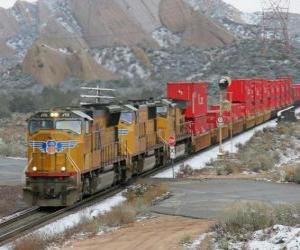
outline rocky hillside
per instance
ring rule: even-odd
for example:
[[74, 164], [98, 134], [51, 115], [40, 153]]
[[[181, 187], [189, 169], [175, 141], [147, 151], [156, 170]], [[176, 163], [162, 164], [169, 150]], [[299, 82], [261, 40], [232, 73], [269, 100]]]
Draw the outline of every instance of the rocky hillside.
[[128, 0], [97, 0], [93, 1], [71, 0], [41, 0], [34, 4], [18, 1], [13, 8], [6, 10], [0, 8], [0, 49], [1, 71], [6, 70], [18, 63], [22, 63], [24, 72], [32, 76], [36, 81], [45, 85], [56, 85], [70, 77], [74, 77], [85, 80], [114, 80], [121, 77], [95, 61], [94, 50], [124, 46], [131, 48], [149, 48], [158, 49], [166, 47], [185, 47], [192, 46], [204, 49], [229, 44], [234, 40], [234, 36], [220, 24], [200, 12], [193, 9], [191, 5], [184, 0], [156, 0], [150, 1]]
[[[245, 14], [220, 0], [153, 0], [149, 1], [131, 0], [95, 0], [91, 1], [73, 0], [40, 0], [35, 4], [18, 1], [13, 8], [6, 10], [0, 8], [0, 72], [5, 72], [0, 77], [0, 86], [6, 90], [16, 88], [37, 90], [42, 86], [55, 86], [60, 85], [67, 88], [74, 88], [74, 80], [76, 85], [82, 85], [83, 81], [92, 82], [98, 81], [113, 82], [130, 89], [137, 83], [153, 90], [152, 86], [159, 86], [166, 80], [195, 79], [216, 80], [222, 73], [219, 69], [229, 73], [242, 76], [246, 75], [265, 64], [268, 60], [259, 54], [261, 50], [256, 42], [244, 42], [245, 38], [257, 40], [259, 31], [260, 13]], [[292, 15], [290, 28], [295, 39], [299, 39], [299, 31], [300, 15]], [[272, 57], [271, 65], [275, 65], [270, 71], [262, 72], [267, 76], [276, 75], [275, 71], [283, 62]], [[245, 58], [253, 58], [254, 54], [260, 58], [256, 65], [252, 66], [252, 61]], [[230, 58], [230, 62], [223, 63], [226, 58]], [[291, 66], [290, 72], [297, 74]]]

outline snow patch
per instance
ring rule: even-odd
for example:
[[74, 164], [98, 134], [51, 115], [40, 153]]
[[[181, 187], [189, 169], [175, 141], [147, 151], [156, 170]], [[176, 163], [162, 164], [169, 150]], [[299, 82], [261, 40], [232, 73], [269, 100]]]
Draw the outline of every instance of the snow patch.
[[207, 233], [203, 233], [205, 234], [201, 234], [195, 241], [193, 241], [191, 245], [185, 247], [186, 250], [195, 250], [199, 249], [200, 245], [205, 238], [206, 238], [208, 234]]
[[[82, 218], [90, 220], [107, 212], [111, 210], [111, 208], [116, 206], [125, 201], [126, 199], [122, 194], [124, 192], [120, 192], [112, 197], [105, 200], [97, 204], [90, 207], [84, 209], [76, 213], [67, 216], [30, 233], [28, 236], [35, 234], [38, 234], [50, 236], [54, 236], [62, 233], [66, 230], [71, 228], [75, 226], [80, 222]], [[0, 247], [0, 250], [12, 249], [12, 243]]]
[[119, 74], [130, 79], [137, 78], [143, 79], [148, 78], [151, 74], [149, 70], [143, 68], [141, 63], [135, 56], [132, 50], [128, 47], [118, 47], [114, 48], [106, 48], [99, 50], [94, 51], [94, 58], [96, 62], [111, 72]]
[[[258, 131], [260, 131], [267, 127], [274, 127], [277, 125], [276, 121], [271, 121], [256, 127], [244, 133], [233, 138], [232, 141], [228, 141], [223, 144], [223, 149], [232, 153], [233, 153], [237, 152], [238, 148], [237, 146], [240, 144], [244, 144], [251, 139], [254, 134]], [[202, 152], [191, 159], [185, 161], [185, 165], [189, 165], [192, 169], [201, 169], [205, 167], [206, 167], [206, 163], [216, 159], [218, 155], [219, 150], [219, 146], [216, 146], [211, 149], [204, 152]], [[171, 168], [164, 171], [152, 177], [157, 178], [172, 178], [173, 176], [172, 168]], [[175, 174], [179, 172], [182, 164], [178, 164], [174, 166], [174, 168]]]
[[248, 13], [244, 12], [246, 13], [242, 13], [241, 17], [243, 21], [247, 24], [254, 25], [258, 25], [261, 21], [261, 14], [257, 13]]
[[62, 17], [59, 17], [56, 19], [58, 23], [62, 25], [69, 33], [75, 33], [75, 32], [71, 26], [66, 22], [64, 20]]
[[155, 40], [156, 40], [160, 47], [167, 48], [178, 45], [181, 42], [181, 38], [178, 36], [172, 33], [171, 31], [164, 27], [161, 27], [153, 32], [152, 34], [152, 38]]
[[[252, 239], [246, 244], [246, 249], [251, 250], [279, 250], [283, 249], [294, 250], [300, 250], [300, 227], [292, 227], [280, 225], [276, 225], [272, 227], [262, 230], [257, 231], [253, 233]], [[242, 243], [238, 242], [232, 245], [233, 249], [238, 249], [237, 247]]]

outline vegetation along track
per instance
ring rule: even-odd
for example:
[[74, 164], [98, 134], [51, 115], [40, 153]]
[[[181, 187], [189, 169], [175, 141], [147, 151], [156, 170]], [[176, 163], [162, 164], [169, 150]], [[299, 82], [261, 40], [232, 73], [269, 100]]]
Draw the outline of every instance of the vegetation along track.
[[110, 189], [100, 192], [93, 196], [85, 199], [84, 200], [69, 207], [58, 209], [33, 208], [23, 212], [19, 215], [12, 218], [0, 224], [0, 246], [1, 246], [35, 229], [37, 229], [55, 220], [63, 217], [99, 202], [100, 202], [110, 197], [123, 190], [123, 188], [119, 187], [114, 187]]
[[[99, 202], [100, 202], [124, 190], [124, 186], [122, 187], [115, 186], [113, 188], [105, 190], [85, 199], [84, 200], [69, 207], [58, 209], [45, 209], [34, 207], [23, 211], [14, 216], [0, 224], [0, 246], [5, 244], [19, 237], [24, 234], [41, 227], [45, 225], [50, 222], [63, 217]], [[142, 178], [155, 175], [164, 170], [171, 167], [170, 163], [165, 166], [161, 166], [148, 171], [142, 174], [136, 178], [131, 180], [128, 184], [134, 183], [138, 178]], [[199, 154], [199, 152], [194, 154], [188, 155], [175, 160], [177, 164], [189, 159]], [[216, 145], [214, 145], [202, 151], [201, 150], [200, 154], [210, 149]], [[243, 133], [248, 131], [246, 129]], [[269, 122], [273, 120], [267, 121]]]

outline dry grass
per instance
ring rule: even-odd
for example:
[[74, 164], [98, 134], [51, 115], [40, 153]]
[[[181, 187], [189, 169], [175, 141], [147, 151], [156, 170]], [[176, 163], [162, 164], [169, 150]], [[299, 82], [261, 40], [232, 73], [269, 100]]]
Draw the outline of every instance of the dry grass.
[[284, 180], [288, 182], [294, 182], [300, 184], [300, 163], [292, 163], [294, 164], [289, 164], [285, 165], [282, 169], [284, 173]]
[[[242, 144], [238, 145], [238, 152], [231, 157], [225, 157], [225, 159], [210, 162], [208, 165], [214, 167], [218, 175], [238, 174], [244, 171], [249, 171], [259, 173], [270, 173], [278, 168], [274, 168], [280, 161], [280, 155], [286, 155], [289, 150], [297, 151], [299, 148], [298, 134], [300, 133], [300, 126], [296, 123], [283, 123], [285, 124], [280, 124], [275, 128], [266, 128], [261, 131], [256, 132], [252, 138], [247, 143], [243, 145]], [[287, 177], [292, 181], [300, 183], [300, 171], [292, 170], [291, 168], [287, 168]], [[278, 172], [276, 176], [279, 176]]]
[[157, 198], [167, 193], [168, 189], [167, 185], [162, 183], [149, 185], [141, 183], [136, 186], [130, 187], [124, 195], [127, 197], [127, 201], [119, 205], [114, 207], [108, 212], [92, 219], [92, 220], [84, 215], [80, 218], [80, 222], [76, 226], [69, 228], [63, 233], [59, 235], [47, 236], [40, 234], [36, 234], [25, 237], [14, 244], [13, 249], [18, 250], [24, 250], [47, 249], [51, 244], [62, 245], [66, 240], [71, 239], [77, 234], [81, 233], [88, 237], [94, 236], [96, 234], [101, 230], [108, 228], [117, 227], [131, 223], [135, 221], [137, 215], [147, 212], [149, 208]]
[[219, 217], [218, 222], [215, 227], [218, 234], [223, 236], [227, 234], [234, 235], [243, 235], [262, 229], [278, 224], [290, 226], [296, 225], [300, 223], [300, 206], [298, 205], [283, 204], [275, 205], [259, 202], [237, 202], [223, 212]]
[[25, 237], [21, 240], [16, 242], [13, 247], [14, 250], [38, 250], [45, 249], [46, 247], [50, 242], [43, 236], [39, 234], [35, 235], [32, 235]]
[[137, 209], [130, 204], [126, 203], [120, 205], [115, 207], [109, 212], [103, 216], [99, 217], [99, 225], [103, 225], [111, 227], [115, 227], [128, 224], [134, 222], [137, 214]]

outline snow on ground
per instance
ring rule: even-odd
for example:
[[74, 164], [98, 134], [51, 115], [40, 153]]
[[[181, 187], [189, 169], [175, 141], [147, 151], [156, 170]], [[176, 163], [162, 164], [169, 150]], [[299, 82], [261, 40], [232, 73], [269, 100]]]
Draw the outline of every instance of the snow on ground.
[[[238, 149], [237, 145], [240, 144], [244, 144], [251, 139], [255, 132], [259, 131], [267, 127], [275, 127], [277, 124], [275, 120], [274, 120], [272, 121], [271, 121], [256, 127], [244, 133], [233, 138], [232, 141], [226, 141], [223, 145], [223, 149], [232, 153], [236, 153]], [[192, 169], [201, 169], [205, 167], [208, 162], [217, 158], [219, 151], [219, 146], [216, 146], [206, 151], [200, 153], [194, 157], [184, 162], [186, 163], [183, 164], [191, 166]], [[173, 176], [172, 168], [170, 168], [166, 170], [152, 177], [157, 178], [172, 178]], [[178, 171], [179, 172], [181, 164], [176, 164], [174, 167], [175, 175]]]
[[164, 27], [161, 27], [153, 32], [152, 34], [152, 38], [157, 41], [157, 43], [161, 46], [159, 47], [167, 48], [169, 47], [178, 45], [181, 41], [181, 38], [178, 36], [172, 33], [171, 31]]
[[[300, 227], [292, 227], [280, 225], [276, 225], [271, 228], [266, 229], [257, 231], [253, 233], [252, 239], [247, 243], [245, 249], [250, 250], [279, 250], [283, 249], [292, 250], [300, 250]], [[240, 242], [233, 244], [232, 249], [238, 249], [243, 243]]]
[[[69, 229], [75, 226], [79, 223], [82, 218], [91, 220], [94, 218], [111, 210], [111, 208], [125, 201], [127, 199], [122, 195], [122, 191], [112, 197], [105, 200], [97, 204], [70, 215], [58, 220], [30, 233], [29, 235], [34, 234], [39, 234], [43, 235], [54, 236], [63, 232], [67, 229]], [[0, 246], [0, 250], [7, 250], [12, 248], [12, 244], [8, 244], [1, 247]]]
[[206, 233], [202, 234], [197, 238], [197, 239], [193, 241], [190, 245], [184, 246], [184, 249], [189, 250], [195, 250], [199, 249], [200, 245], [204, 239], [205, 239], [208, 234]]
[[149, 70], [143, 68], [142, 64], [136, 57], [134, 53], [131, 48], [127, 47], [118, 47], [114, 48], [106, 48], [95, 51], [94, 56], [95, 61], [102, 66], [108, 70], [122, 75], [131, 79], [137, 77], [141, 79], [148, 78], [151, 74]]
[[261, 15], [258, 13], [242, 13], [242, 15], [241, 16], [243, 21], [248, 24], [254, 25], [258, 25], [261, 21]]

